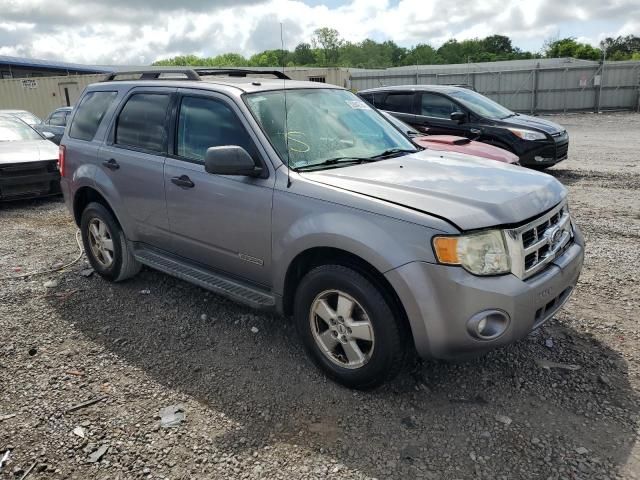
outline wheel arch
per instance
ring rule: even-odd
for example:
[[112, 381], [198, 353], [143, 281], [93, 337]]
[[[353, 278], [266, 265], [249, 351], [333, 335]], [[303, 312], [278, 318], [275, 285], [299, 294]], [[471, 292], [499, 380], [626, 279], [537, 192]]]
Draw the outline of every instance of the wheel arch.
[[82, 214], [87, 205], [94, 202], [102, 204], [113, 216], [121, 227], [122, 225], [118, 217], [118, 216], [104, 196], [96, 189], [91, 186], [85, 186], [78, 189], [75, 193], [73, 201], [73, 214], [76, 225], [80, 226]]
[[379, 289], [383, 296], [390, 306], [398, 315], [403, 325], [405, 332], [411, 334], [411, 329], [407, 314], [399, 297], [391, 284], [380, 270], [363, 258], [346, 250], [333, 247], [311, 247], [297, 254], [289, 265], [285, 274], [281, 308], [284, 315], [288, 316], [292, 315], [296, 290], [301, 279], [314, 268], [323, 265], [339, 265], [350, 268], [359, 273]]

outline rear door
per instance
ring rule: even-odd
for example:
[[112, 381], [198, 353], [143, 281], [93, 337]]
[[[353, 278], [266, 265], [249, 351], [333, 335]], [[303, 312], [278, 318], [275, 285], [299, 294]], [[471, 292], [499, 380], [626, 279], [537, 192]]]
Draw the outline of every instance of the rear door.
[[169, 250], [171, 246], [166, 209], [164, 186], [164, 169], [168, 140], [168, 126], [170, 106], [174, 99], [176, 89], [163, 87], [140, 87], [130, 91], [121, 104], [112, 122], [108, 139], [98, 153], [98, 163], [101, 175], [108, 177], [96, 183], [111, 186], [114, 195], [128, 222], [127, 233], [131, 240], [142, 242], [163, 249]]
[[208, 174], [204, 168], [204, 154], [210, 146], [238, 145], [244, 148], [265, 171], [269, 172], [265, 157], [239, 108], [227, 97], [216, 93], [185, 89], [181, 90], [173, 132], [174, 138], [172, 149], [165, 165], [165, 185], [168, 214], [176, 253], [191, 260], [268, 287], [271, 250], [271, 215], [274, 175], [258, 178]]
[[391, 113], [396, 117], [408, 124], [413, 126], [416, 118], [415, 113], [415, 100], [416, 96], [415, 92], [409, 91], [390, 91], [381, 95], [376, 93], [375, 98], [376, 102], [375, 106], [379, 109], [387, 111]]

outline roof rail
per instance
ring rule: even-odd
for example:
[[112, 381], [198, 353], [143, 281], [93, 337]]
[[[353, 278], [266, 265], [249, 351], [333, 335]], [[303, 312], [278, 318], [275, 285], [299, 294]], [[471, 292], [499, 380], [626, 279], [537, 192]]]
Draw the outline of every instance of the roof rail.
[[116, 81], [117, 77], [129, 75], [140, 75], [139, 80], [157, 80], [164, 74], [178, 74], [184, 77], [170, 78], [173, 80], [188, 80], [197, 81], [202, 80], [201, 76], [207, 76], [224, 75], [232, 77], [245, 77], [253, 75], [272, 75], [279, 79], [290, 80], [291, 78], [281, 71], [277, 70], [262, 70], [246, 69], [224, 68], [168, 68], [164, 69], [158, 68], [143, 70], [128, 70], [118, 71], [107, 74], [102, 81], [105, 82]]
[[254, 75], [272, 75], [279, 79], [287, 80], [291, 80], [291, 78], [283, 72], [279, 70], [265, 70], [247, 69], [225, 68], [195, 68], [192, 70], [201, 76], [225, 75], [233, 77], [244, 77]]
[[172, 69], [159, 69], [137, 70], [116, 71], [108, 74], [102, 81], [105, 82], [115, 81], [117, 77], [128, 75], [140, 75], [139, 80], [153, 80], [160, 79], [160, 76], [164, 74], [179, 74], [184, 75], [184, 78], [172, 78], [172, 80], [190, 80], [197, 81], [201, 80], [200, 76], [192, 69], [187, 68], [183, 69], [178, 69], [174, 68]]

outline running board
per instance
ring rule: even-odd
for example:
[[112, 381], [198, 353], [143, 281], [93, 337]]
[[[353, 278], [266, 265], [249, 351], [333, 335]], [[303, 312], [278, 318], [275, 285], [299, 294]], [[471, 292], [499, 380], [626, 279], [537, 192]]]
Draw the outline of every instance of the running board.
[[148, 249], [134, 249], [134, 256], [139, 262], [152, 268], [194, 284], [218, 294], [222, 295], [256, 309], [273, 309], [275, 305], [275, 298], [272, 294], [265, 292], [232, 279], [210, 271], [200, 267], [196, 267], [179, 260]]

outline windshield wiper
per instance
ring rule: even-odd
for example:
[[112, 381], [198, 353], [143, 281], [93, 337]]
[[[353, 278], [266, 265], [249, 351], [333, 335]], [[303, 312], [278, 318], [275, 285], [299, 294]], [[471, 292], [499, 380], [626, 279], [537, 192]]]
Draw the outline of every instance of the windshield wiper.
[[517, 115], [516, 113], [510, 113], [510, 114], [504, 117], [499, 118], [502, 120], [513, 117]]
[[382, 153], [369, 157], [369, 160], [376, 160], [398, 156], [404, 154], [415, 153], [419, 151], [415, 149], [407, 149], [393, 148], [383, 151]]
[[367, 162], [376, 161], [372, 158], [352, 157], [345, 156], [343, 157], [337, 157], [325, 160], [321, 162], [302, 166], [293, 169], [296, 171], [302, 171], [319, 167], [331, 166], [339, 164], [358, 164]]

